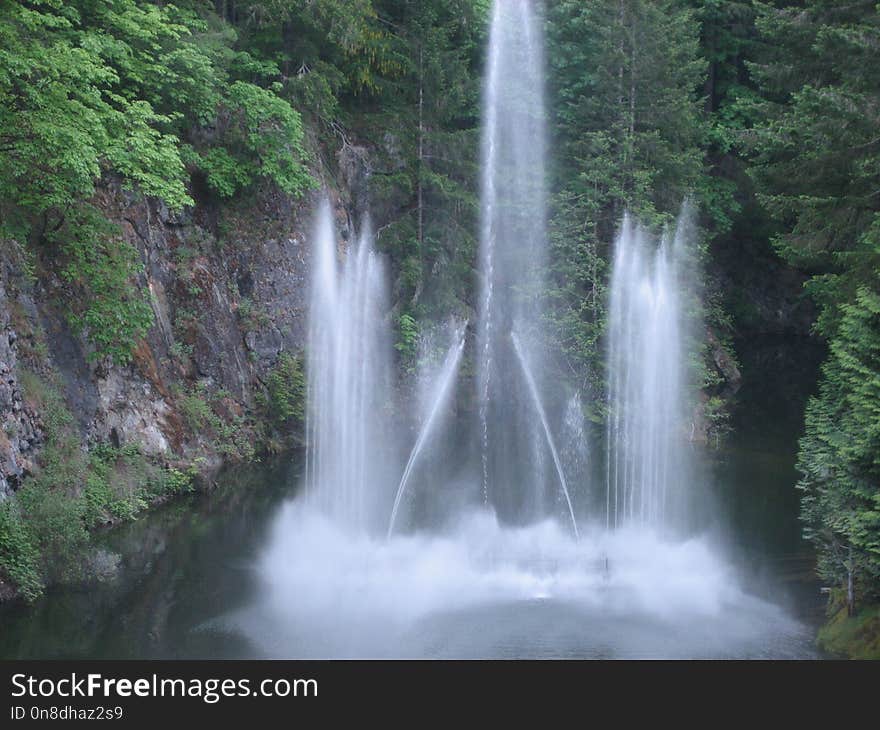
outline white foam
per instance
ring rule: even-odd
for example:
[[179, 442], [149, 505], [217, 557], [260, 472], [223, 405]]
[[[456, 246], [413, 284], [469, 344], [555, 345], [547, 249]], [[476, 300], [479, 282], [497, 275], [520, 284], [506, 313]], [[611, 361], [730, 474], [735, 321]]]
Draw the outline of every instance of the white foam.
[[[666, 644], [652, 650], [653, 638], [643, 648], [644, 654], [759, 654], [768, 633], [776, 636], [800, 634], [803, 630], [776, 607], [743, 593], [730, 569], [714, 554], [705, 540], [695, 539], [677, 543], [664, 541], [648, 530], [587, 530], [578, 543], [553, 520], [521, 528], [502, 527], [488, 511], [470, 514], [445, 534], [397, 536], [389, 540], [347, 531], [300, 503], [291, 501], [280, 512], [267, 547], [256, 566], [262, 585], [257, 602], [231, 622], [257, 644], [261, 652], [274, 656], [402, 656], [432, 654], [429, 644], [454, 639], [445, 635], [476, 630], [466, 616], [539, 602], [564, 607], [578, 617], [568, 642], [579, 643], [578, 633], [601, 632], [583, 642], [604, 641], [601, 631], [619, 632], [612, 625], [615, 620], [653, 632]], [[521, 653], [530, 654], [529, 644], [543, 645], [542, 629], [552, 630], [552, 611], [545, 626], [531, 608], [527, 625], [511, 620], [488, 647], [477, 633], [448, 651], [493, 654], [500, 641], [522, 647]], [[679, 648], [667, 641], [673, 635], [685, 638]], [[547, 650], [554, 655], [567, 650], [564, 643]], [[456, 615], [466, 617], [450, 624], [440, 619]], [[424, 626], [436, 624], [426, 639]], [[626, 649], [639, 654], [639, 643]], [[620, 644], [620, 635], [607, 640]], [[691, 638], [698, 646], [688, 649]]]

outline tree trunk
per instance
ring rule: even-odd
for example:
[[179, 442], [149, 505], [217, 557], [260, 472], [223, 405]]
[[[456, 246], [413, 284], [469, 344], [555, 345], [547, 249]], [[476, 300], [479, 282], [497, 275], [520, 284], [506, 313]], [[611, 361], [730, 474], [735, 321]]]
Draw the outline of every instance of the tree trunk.
[[[623, 120], [625, 112], [623, 111], [625, 102], [623, 86], [624, 84], [624, 60], [625, 56], [624, 41], [624, 21], [625, 13], [623, 0], [618, 3], [618, 59], [619, 63], [618, 70], [618, 98], [619, 116], [614, 122]], [[625, 138], [620, 140], [621, 162], [621, 170], [625, 170], [627, 165], [627, 146]], [[619, 218], [618, 201], [616, 197], [612, 201], [612, 217], [615, 219]]]
[[850, 545], [847, 566], [847, 612], [850, 617], [854, 616], [856, 611], [855, 608], [854, 581], [854, 567], [852, 555], [852, 548]]
[[637, 60], [636, 51], [637, 46], [636, 29], [636, 17], [634, 13], [631, 19], [630, 40], [631, 45], [630, 50], [630, 74], [629, 107], [628, 149], [629, 153], [628, 159], [629, 165], [627, 169], [628, 182], [630, 193], [634, 192], [634, 152], [635, 144], [634, 140], [636, 121], [636, 64]]
[[424, 238], [423, 176], [424, 144], [424, 86], [423, 63], [423, 49], [420, 44], [419, 53], [419, 91], [418, 114], [418, 152], [417, 175], [417, 236], [420, 263], [419, 280], [414, 293], [412, 301], [414, 305], [421, 295], [425, 273]]
[[424, 154], [424, 118], [423, 59], [423, 52], [420, 47], [419, 56], [419, 107], [418, 138], [418, 178], [417, 185], [418, 207], [418, 240], [421, 254], [423, 239], [423, 225], [424, 221], [423, 212], [423, 196], [422, 169]]

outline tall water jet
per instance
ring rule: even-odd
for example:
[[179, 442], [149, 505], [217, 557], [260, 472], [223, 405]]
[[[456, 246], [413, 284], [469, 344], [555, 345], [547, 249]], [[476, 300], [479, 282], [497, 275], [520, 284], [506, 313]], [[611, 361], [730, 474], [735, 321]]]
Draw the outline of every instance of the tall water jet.
[[383, 263], [372, 248], [369, 227], [365, 229], [340, 266], [337, 248], [337, 237], [329, 202], [325, 201], [320, 208], [314, 234], [314, 254], [308, 348], [307, 489], [309, 497], [334, 520], [354, 529], [368, 529], [377, 524], [383, 495], [376, 492], [388, 476], [382, 472], [390, 460], [378, 435], [383, 433], [382, 414], [386, 412], [390, 399], [391, 348], [387, 316], [387, 289]]
[[466, 340], [465, 334], [466, 324], [456, 327], [453, 336], [453, 343], [450, 347], [438, 373], [423, 374], [423, 379], [431, 382], [422, 383], [424, 391], [421, 395], [423, 418], [418, 437], [412, 450], [400, 481], [395, 498], [389, 523], [387, 535], [389, 539], [393, 533], [400, 505], [414, 467], [429, 437], [432, 436], [440, 420], [440, 415], [449, 400], [458, 371]]
[[483, 500], [505, 516], [519, 522], [541, 516], [546, 509], [547, 446], [535, 414], [527, 386], [522, 379], [512, 347], [511, 332], [516, 328], [540, 388], [543, 369], [540, 329], [546, 255], [545, 126], [543, 79], [544, 58], [539, 20], [533, 0], [496, 0], [493, 6], [484, 96], [484, 121], [482, 147], [481, 294], [478, 308], [477, 347], [477, 377]]
[[674, 526], [674, 518], [682, 506], [689, 475], [685, 409], [688, 356], [685, 345], [687, 296], [691, 284], [687, 279], [691, 230], [690, 213], [685, 205], [673, 235], [667, 232], [659, 242], [627, 216], [617, 237], [612, 275], [609, 316], [607, 455], [606, 490], [606, 520], [609, 527], [633, 524], [662, 529]]

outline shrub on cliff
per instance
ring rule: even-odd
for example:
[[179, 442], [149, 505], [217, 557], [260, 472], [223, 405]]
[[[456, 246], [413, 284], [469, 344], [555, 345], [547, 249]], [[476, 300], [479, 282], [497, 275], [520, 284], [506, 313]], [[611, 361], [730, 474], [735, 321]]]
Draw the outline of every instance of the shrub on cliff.
[[283, 429], [288, 428], [293, 425], [301, 425], [305, 417], [306, 386], [305, 377], [300, 360], [296, 357], [283, 351], [279, 356], [277, 364], [268, 377], [265, 399], [265, 406], [272, 425], [276, 428]]

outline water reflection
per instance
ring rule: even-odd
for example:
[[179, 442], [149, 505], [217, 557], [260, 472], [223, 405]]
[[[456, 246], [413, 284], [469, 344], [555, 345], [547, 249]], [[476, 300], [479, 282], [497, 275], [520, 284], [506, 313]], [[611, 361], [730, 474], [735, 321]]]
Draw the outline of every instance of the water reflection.
[[53, 589], [33, 607], [18, 605], [4, 607], [0, 613], [0, 656], [8, 658], [119, 658], [248, 657], [254, 652], [242, 638], [196, 629], [217, 615], [218, 610], [230, 610], [249, 601], [257, 583], [252, 567], [263, 544], [265, 527], [284, 499], [291, 497], [300, 480], [301, 466], [285, 459], [258, 466], [234, 469], [221, 476], [213, 493], [180, 499], [146, 514], [140, 520], [100, 535], [97, 541], [105, 548], [122, 555], [120, 574], [115, 580], [83, 587]]

